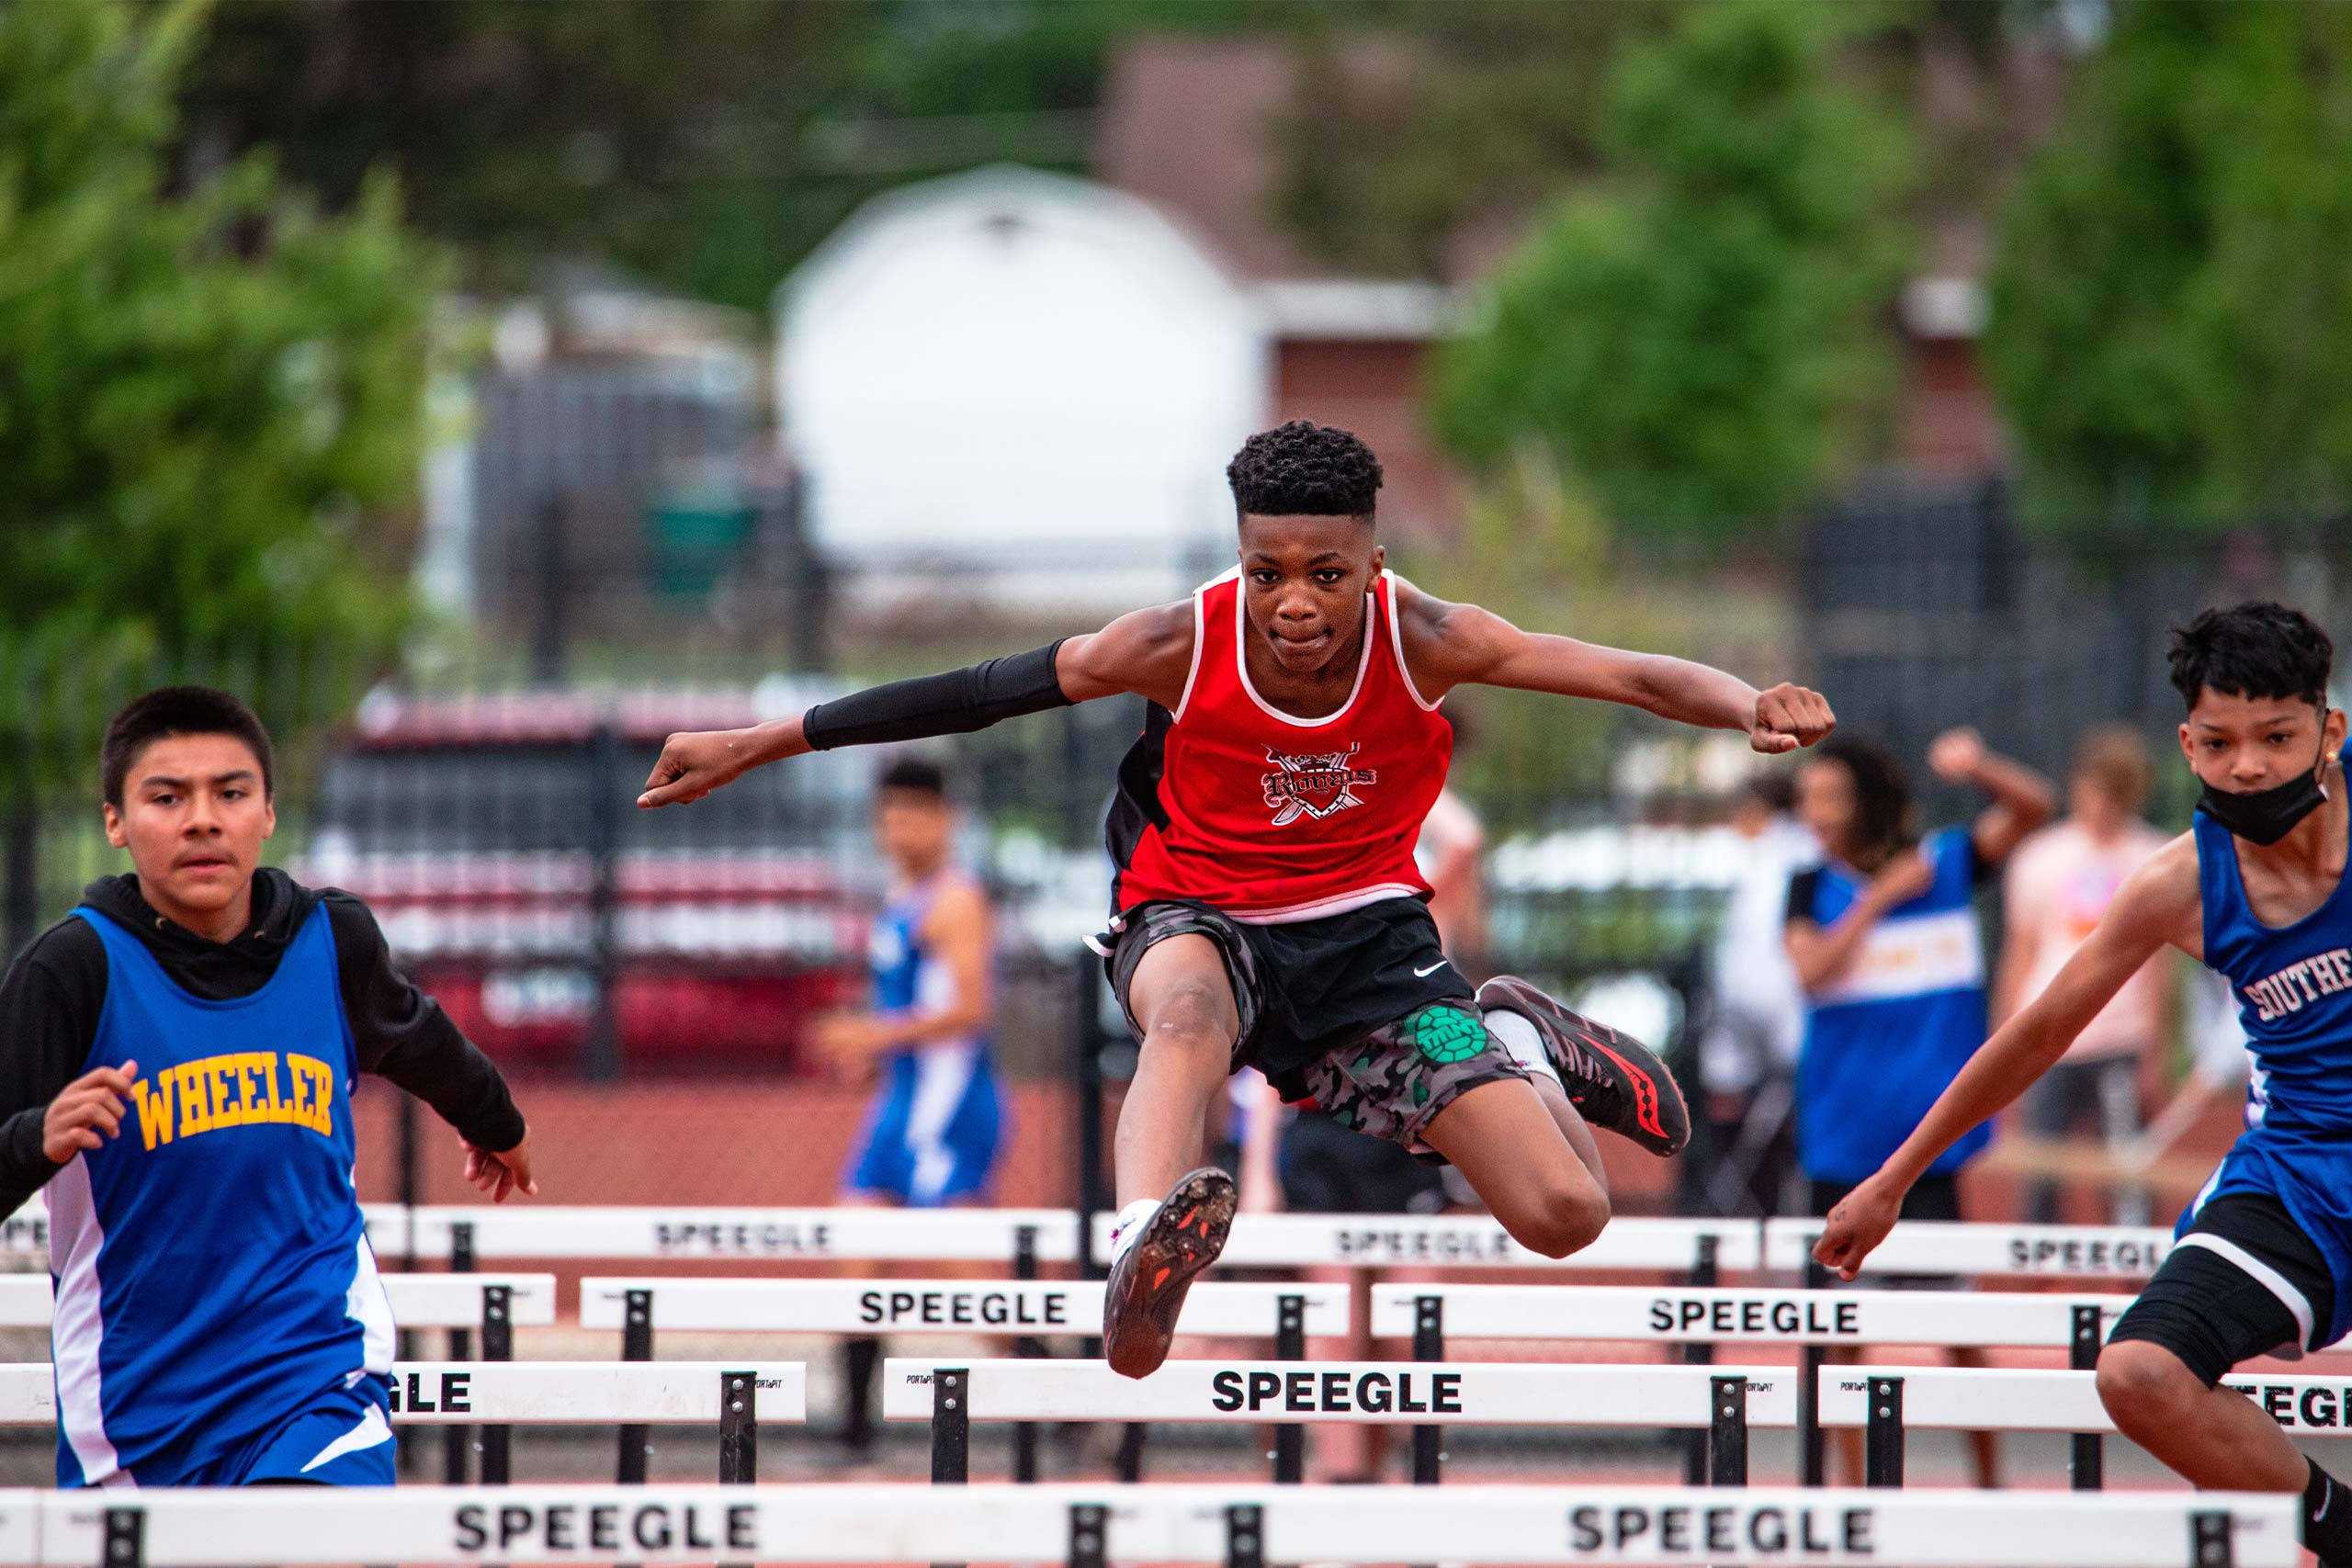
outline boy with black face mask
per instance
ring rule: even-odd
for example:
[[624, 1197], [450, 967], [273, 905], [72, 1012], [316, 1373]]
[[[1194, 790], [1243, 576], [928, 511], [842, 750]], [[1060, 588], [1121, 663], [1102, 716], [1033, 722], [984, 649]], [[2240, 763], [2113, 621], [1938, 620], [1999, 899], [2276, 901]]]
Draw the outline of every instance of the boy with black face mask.
[[2304, 1540], [2325, 1564], [2352, 1563], [2352, 1497], [2301, 1454], [2259, 1405], [2217, 1384], [2235, 1362], [2269, 1351], [2290, 1357], [2342, 1340], [2352, 1326], [2352, 883], [2346, 874], [2346, 715], [2327, 704], [2332, 644], [2304, 615], [2272, 603], [2252, 603], [2201, 615], [2172, 636], [2171, 675], [2188, 707], [2179, 744], [2203, 788], [2192, 829], [2160, 851], [2124, 884], [2097, 929], [2041, 993], [1982, 1046], [1908, 1140], [1831, 1213], [1815, 1256], [1849, 1279], [1894, 1223], [1904, 1193], [1945, 1146], [2008, 1103], [2054, 1063], [2127, 979], [2167, 942], [2231, 980], [2256, 1069], [2245, 1131], [2178, 1224], [2179, 1244], [2116, 1327], [2098, 1363], [2098, 1392], [2117, 1427], [2199, 1487], [2304, 1493]]

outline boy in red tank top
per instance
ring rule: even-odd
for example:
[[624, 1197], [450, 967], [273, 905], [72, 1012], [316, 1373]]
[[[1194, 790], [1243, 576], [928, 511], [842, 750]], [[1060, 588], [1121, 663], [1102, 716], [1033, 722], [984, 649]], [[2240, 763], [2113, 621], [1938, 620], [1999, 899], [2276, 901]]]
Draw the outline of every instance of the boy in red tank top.
[[1380, 464], [1351, 433], [1295, 422], [1251, 437], [1227, 468], [1238, 514], [1239, 565], [1184, 601], [1134, 612], [1091, 634], [950, 673], [879, 686], [752, 729], [672, 735], [639, 803], [646, 808], [697, 799], [757, 765], [822, 749], [969, 731], [1019, 714], [1129, 693], [1148, 699], [1146, 729], [1122, 765], [1106, 833], [1118, 871], [1111, 927], [1096, 943], [1142, 1050], [1114, 1140], [1119, 1218], [1105, 1303], [1105, 1355], [1116, 1371], [1140, 1378], [1163, 1361], [1187, 1286], [1221, 1250], [1236, 1201], [1231, 1179], [1198, 1163], [1225, 1077], [1246, 1064], [1353, 1128], [1453, 1163], [1517, 1241], [1552, 1258], [1589, 1246], [1610, 1216], [1592, 1124], [1606, 1127], [1664, 1156], [1687, 1143], [1690, 1121], [1679, 1087], [1649, 1050], [1507, 976], [1473, 990], [1441, 950], [1411, 848], [1444, 779], [1453, 738], [1440, 704], [1455, 686], [1483, 683], [1625, 704], [1696, 726], [1746, 731], [1759, 752], [1787, 752], [1827, 735], [1835, 721], [1819, 694], [1787, 683], [1762, 692], [1710, 667], [1524, 632], [1486, 610], [1436, 599], [1387, 574], [1373, 525]]

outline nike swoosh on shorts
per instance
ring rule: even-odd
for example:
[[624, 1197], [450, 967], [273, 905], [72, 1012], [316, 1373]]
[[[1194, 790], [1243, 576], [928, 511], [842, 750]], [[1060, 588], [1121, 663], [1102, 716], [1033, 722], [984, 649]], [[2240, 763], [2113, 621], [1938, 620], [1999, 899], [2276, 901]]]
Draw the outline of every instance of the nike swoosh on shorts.
[[1447, 961], [1442, 959], [1436, 964], [1431, 964], [1426, 968], [1416, 968], [1412, 972], [1415, 977], [1424, 977], [1433, 973], [1436, 969], [1446, 966]]

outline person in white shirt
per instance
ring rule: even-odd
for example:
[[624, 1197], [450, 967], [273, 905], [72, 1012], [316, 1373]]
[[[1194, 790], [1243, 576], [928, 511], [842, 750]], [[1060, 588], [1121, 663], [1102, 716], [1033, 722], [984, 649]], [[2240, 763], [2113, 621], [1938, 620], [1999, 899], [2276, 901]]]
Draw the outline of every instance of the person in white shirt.
[[1742, 840], [1740, 871], [1732, 886], [1712, 958], [1713, 1008], [1699, 1044], [1700, 1077], [1719, 1156], [1708, 1188], [1716, 1207], [1724, 1213], [1773, 1215], [1797, 1206], [1788, 1189], [1794, 1173], [1793, 1079], [1804, 1030], [1804, 998], [1782, 940], [1788, 884], [1792, 873], [1819, 861], [1819, 844], [1793, 815], [1794, 780], [1787, 772], [1758, 773], [1743, 782], [1731, 802], [1728, 823]]
[[[2168, 837], [2138, 817], [2150, 778], [2150, 760], [2143, 739], [2129, 728], [2115, 725], [2088, 731], [2078, 746], [2067, 787], [2067, 816], [2027, 839], [2010, 863], [2004, 887], [2006, 937], [1992, 1000], [1996, 1027], [2036, 998], [2098, 924], [2126, 878], [2166, 843]], [[2032, 1134], [2055, 1137], [2093, 1131], [2119, 1156], [2131, 1149], [2142, 1128], [2142, 1108], [2163, 1098], [2166, 1051], [2172, 1032], [2171, 987], [2162, 954], [2140, 968], [2080, 1034], [2063, 1060], [2028, 1091], [2021, 1105], [2022, 1126]], [[2150, 1195], [2137, 1187], [2117, 1190], [2113, 1219], [2118, 1224], [2147, 1224]], [[2028, 1218], [2041, 1224], [2058, 1218], [2058, 1188], [2045, 1179], [2027, 1190]]]

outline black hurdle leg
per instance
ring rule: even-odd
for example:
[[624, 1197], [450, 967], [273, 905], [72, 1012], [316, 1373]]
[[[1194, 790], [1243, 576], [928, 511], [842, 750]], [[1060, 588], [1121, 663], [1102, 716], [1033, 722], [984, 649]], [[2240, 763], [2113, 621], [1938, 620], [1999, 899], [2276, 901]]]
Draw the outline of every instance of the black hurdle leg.
[[[2100, 1347], [2103, 1324], [2101, 1310], [2097, 1303], [2076, 1303], [2073, 1309], [2069, 1363], [2074, 1371], [2095, 1371]], [[2103, 1438], [2100, 1433], [2077, 1433], [2070, 1438], [2070, 1464], [2073, 1490], [2096, 1491], [2103, 1488]]]
[[1711, 1378], [1711, 1424], [1704, 1433], [1708, 1468], [1705, 1482], [1714, 1486], [1745, 1487], [1748, 1481], [1748, 1435], [1747, 1379], [1744, 1374]]
[[[933, 1484], [964, 1484], [969, 1482], [969, 1374], [967, 1367], [935, 1367], [932, 1373], [933, 1394], [931, 1478]], [[959, 1568], [951, 1564], [934, 1564], [932, 1568]]]
[[[649, 1361], [652, 1359], [652, 1299], [650, 1291], [639, 1289], [626, 1292], [624, 1338], [622, 1356], [624, 1361]], [[649, 1426], [642, 1424], [625, 1424], [619, 1427], [616, 1480], [620, 1484], [642, 1484], [647, 1481], [649, 1460]]]
[[[1303, 1322], [1304, 1296], [1286, 1292], [1278, 1297], [1274, 1352], [1276, 1360], [1296, 1361], [1305, 1359], [1306, 1350]], [[1297, 1484], [1303, 1480], [1304, 1427], [1299, 1424], [1285, 1424], [1275, 1427], [1272, 1455], [1272, 1480], [1278, 1484]]]
[[[1801, 1348], [1797, 1401], [1797, 1429], [1801, 1485], [1816, 1488], [1824, 1483], [1825, 1452], [1823, 1434], [1819, 1420], [1818, 1393], [1821, 1372], [1826, 1361], [1824, 1347], [1809, 1343]], [[1804, 1280], [1808, 1289], [1821, 1289], [1828, 1282], [1826, 1268], [1807, 1258]]]
[[1101, 1504], [1074, 1504], [1071, 1508], [1067, 1568], [1105, 1568], [1108, 1508]]
[[1873, 1376], [1865, 1379], [1868, 1399], [1865, 1436], [1865, 1485], [1869, 1487], [1899, 1488], [1903, 1486], [1905, 1440], [1903, 1412], [1904, 1378]]
[[[483, 1288], [482, 1360], [500, 1362], [513, 1360], [512, 1287], [505, 1285], [490, 1285]], [[480, 1449], [480, 1479], [484, 1485], [505, 1485], [511, 1479], [511, 1426], [490, 1425], [481, 1427]]]
[[[2234, 1561], [2233, 1519], [2227, 1511], [2197, 1511], [2190, 1516], [2192, 1568], [2233, 1568]], [[108, 1535], [111, 1540], [111, 1517]]]
[[113, 1506], [104, 1510], [102, 1568], [146, 1568], [143, 1533], [143, 1510], [136, 1507]]
[[[1445, 1358], [1442, 1298], [1435, 1295], [1416, 1296], [1413, 1356], [1416, 1362], [1442, 1362]], [[1422, 1425], [1412, 1427], [1412, 1483], [1430, 1486], [1440, 1482], [1442, 1459], [1442, 1427], [1435, 1425]]]
[[[443, 1427], [444, 1483], [452, 1485], [465, 1484], [470, 1480], [469, 1457], [473, 1448], [473, 1428], [469, 1426], [454, 1425]], [[474, 1230], [471, 1222], [455, 1222], [451, 1226], [450, 1272], [468, 1273], [475, 1271]], [[448, 1331], [449, 1356], [452, 1360], [469, 1360], [473, 1356], [471, 1330], [454, 1328]]]
[[1145, 1424], [1133, 1422], [1123, 1425], [1118, 1447], [1114, 1460], [1114, 1475], [1122, 1483], [1133, 1483], [1142, 1480], [1143, 1456], [1148, 1428]]
[[1262, 1506], [1255, 1504], [1230, 1505], [1227, 1509], [1227, 1568], [1265, 1568]]
[[[1035, 1423], [1021, 1422], [1013, 1427], [1013, 1480], [1018, 1483], [1035, 1483], [1038, 1478], [1038, 1428]], [[1036, 1227], [1029, 1224], [1016, 1226], [1014, 1235], [1013, 1278], [1018, 1280], [1033, 1280], [1037, 1278]], [[1013, 1356], [1022, 1359], [1036, 1359], [1044, 1357], [1046, 1347], [1035, 1336], [1022, 1336], [1014, 1340]]]
[[[720, 1378], [718, 1480], [721, 1484], [755, 1484], [757, 1480], [757, 1375], [753, 1370], [722, 1371]], [[751, 1568], [748, 1564], [732, 1564], [721, 1568]]]
[[[1706, 1483], [1712, 1472], [1712, 1436], [1707, 1430], [1693, 1430], [1686, 1434], [1685, 1483], [1694, 1485]], [[1719, 1237], [1711, 1234], [1699, 1236], [1689, 1282], [1693, 1289], [1712, 1288], [1720, 1282]], [[1686, 1365], [1711, 1365], [1714, 1359], [1714, 1347], [1711, 1342], [1689, 1341], [1683, 1346], [1683, 1359]]]

